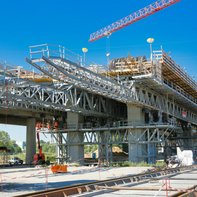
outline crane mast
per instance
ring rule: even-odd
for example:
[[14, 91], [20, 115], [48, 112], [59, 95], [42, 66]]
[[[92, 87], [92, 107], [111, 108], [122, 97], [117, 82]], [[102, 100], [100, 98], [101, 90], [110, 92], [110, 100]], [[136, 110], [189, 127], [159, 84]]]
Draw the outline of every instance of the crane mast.
[[180, 1], [181, 0], [159, 0], [155, 2], [133, 13], [111, 24], [91, 34], [90, 37], [89, 41], [92, 42], [97, 40], [101, 38], [109, 35], [114, 32], [127, 26], [135, 22], [153, 14], [158, 11], [159, 11], [176, 3]]

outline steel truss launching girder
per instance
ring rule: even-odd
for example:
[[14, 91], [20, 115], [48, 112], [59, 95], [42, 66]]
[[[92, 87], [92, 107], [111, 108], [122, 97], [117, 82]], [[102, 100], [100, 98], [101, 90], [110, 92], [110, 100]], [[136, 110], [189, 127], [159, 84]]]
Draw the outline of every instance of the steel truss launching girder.
[[[194, 111], [180, 105], [174, 101], [169, 99], [167, 95], [158, 93], [154, 91], [149, 88], [144, 88], [138, 84], [132, 83], [130, 87], [117, 83], [113, 80], [91, 71], [75, 63], [65, 59], [59, 58], [52, 58], [42, 57], [42, 59], [38, 59], [41, 61], [27, 59], [27, 62], [54, 79], [64, 83], [70, 82], [72, 84], [78, 87], [94, 94], [101, 95], [124, 103], [128, 103], [135, 104], [139, 106], [161, 111], [194, 124], [197, 124], [197, 116], [194, 108]], [[187, 117], [182, 118], [182, 112], [185, 108], [187, 109]], [[152, 75], [152, 80], [161, 85], [159, 80], [156, 79], [154, 75]], [[159, 62], [154, 62], [155, 66], [159, 66]], [[38, 64], [41, 63], [41, 65]]]
[[56, 84], [55, 86], [52, 84], [43, 85], [34, 83], [30, 81], [21, 80], [12, 78], [8, 83], [0, 85], [0, 107], [8, 109], [20, 109], [28, 111], [33, 111], [38, 113], [41, 112], [46, 112], [51, 113], [55, 111], [71, 111], [81, 113], [85, 115], [102, 116], [112, 116], [114, 112], [113, 107], [114, 109], [113, 103], [109, 101], [110, 100], [100, 96], [96, 96], [92, 94], [77, 88], [72, 85], [66, 85]]
[[[52, 59], [52, 60], [46, 57], [42, 57], [46, 64], [44, 66], [43, 61], [41, 65], [39, 65], [32, 60], [26, 59], [28, 63], [29, 63], [41, 71], [54, 79], [55, 79], [62, 82], [67, 83], [68, 81], [78, 87], [94, 93], [97, 94], [101, 95], [120, 101], [126, 102], [132, 99], [134, 103], [136, 101], [135, 100], [134, 96], [130, 90], [126, 88], [112, 80], [101, 75], [95, 73], [75, 63], [65, 59]], [[53, 69], [53, 73], [49, 68], [49, 64], [51, 68], [55, 68], [56, 70]]]
[[[168, 94], [164, 95], [163, 95], [161, 90], [161, 94], [160, 95], [156, 92], [152, 90], [145, 86], [134, 85], [132, 89], [132, 91], [136, 93], [136, 96], [138, 100], [150, 106], [154, 106], [155, 109], [161, 111], [159, 112], [164, 112], [168, 114], [170, 114], [175, 117], [192, 123], [197, 124], [197, 116], [196, 111], [197, 113], [197, 108], [193, 108], [189, 106], [191, 108], [188, 108], [180, 104], [174, 100], [168, 98]], [[182, 113], [185, 109], [186, 108], [187, 110], [187, 117], [183, 118]], [[157, 82], [159, 86], [159, 83], [156, 79], [155, 82], [156, 84]], [[192, 106], [197, 106], [193, 104]]]

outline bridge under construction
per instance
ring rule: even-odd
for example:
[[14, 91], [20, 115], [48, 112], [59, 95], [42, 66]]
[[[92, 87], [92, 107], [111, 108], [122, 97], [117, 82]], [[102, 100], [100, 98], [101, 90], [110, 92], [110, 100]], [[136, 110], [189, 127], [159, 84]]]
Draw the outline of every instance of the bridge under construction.
[[31, 163], [36, 150], [36, 132], [44, 133], [52, 138], [52, 142], [57, 145], [57, 160], [59, 163], [68, 162], [78, 162], [83, 164], [84, 160], [84, 145], [98, 145], [98, 161], [110, 163], [114, 161], [112, 149], [113, 145], [119, 145], [128, 156], [127, 159], [134, 162], [144, 161], [150, 163], [155, 163], [157, 159], [164, 159], [173, 154], [176, 154], [176, 147], [193, 151], [195, 158], [197, 151], [197, 82], [191, 77], [163, 50], [153, 51], [149, 60], [145, 56], [117, 58], [112, 60], [109, 64], [107, 70], [97, 65], [91, 65], [85, 67], [81, 57], [61, 46], [54, 46], [45, 44], [30, 47], [30, 57], [25, 60], [36, 69], [33, 73], [21, 67], [17, 67], [1, 64], [0, 99], [0, 123], [26, 125], [27, 127], [27, 139], [26, 162]]

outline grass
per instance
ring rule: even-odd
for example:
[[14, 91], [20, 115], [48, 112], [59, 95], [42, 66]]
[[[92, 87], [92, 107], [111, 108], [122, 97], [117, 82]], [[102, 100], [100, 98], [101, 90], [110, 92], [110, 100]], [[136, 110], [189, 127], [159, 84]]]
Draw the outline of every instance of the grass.
[[112, 163], [111, 166], [116, 167], [164, 167], [166, 164], [162, 161], [160, 161], [155, 164], [149, 164], [145, 162], [140, 162], [136, 163], [136, 162], [125, 161], [123, 162]]

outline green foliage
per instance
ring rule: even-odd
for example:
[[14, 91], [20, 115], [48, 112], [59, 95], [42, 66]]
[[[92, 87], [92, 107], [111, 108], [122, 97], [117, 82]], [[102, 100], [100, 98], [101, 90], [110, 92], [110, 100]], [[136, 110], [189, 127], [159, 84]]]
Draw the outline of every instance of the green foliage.
[[57, 156], [53, 155], [46, 154], [45, 156], [47, 161], [49, 161], [53, 163], [57, 162], [56, 161], [56, 157]]
[[155, 164], [149, 164], [145, 162], [141, 162], [137, 163], [128, 161], [123, 161], [125, 162], [112, 163], [112, 166], [115, 167], [151, 167], [156, 166], [160, 167], [161, 165], [161, 163]]
[[6, 146], [6, 148], [9, 144], [10, 145], [11, 140], [9, 134], [8, 133], [4, 131], [0, 131], [0, 146]]
[[20, 153], [12, 155], [12, 157], [18, 157], [24, 161], [25, 161], [26, 154], [24, 153]]
[[[56, 162], [56, 145], [54, 144], [49, 143], [51, 142], [46, 142], [42, 140], [41, 139], [40, 144], [42, 148], [42, 151], [45, 155], [45, 160], [48, 161], [52, 162]], [[36, 151], [38, 152], [38, 147]]]
[[50, 144], [50, 142], [47, 142], [41, 141], [41, 144], [43, 152], [52, 154], [56, 154], [56, 146], [54, 144]]
[[127, 161], [126, 161], [124, 162], [123, 162], [121, 166], [124, 167], [129, 167], [134, 166], [132, 167], [136, 166], [136, 163], [131, 162]]
[[84, 145], [84, 152], [85, 154], [89, 153], [93, 153], [94, 152], [98, 149], [98, 145]]
[[8, 148], [9, 150], [10, 148], [11, 153], [21, 153], [22, 151], [20, 147], [16, 144], [16, 141], [10, 139], [10, 137], [8, 133], [4, 131], [0, 131], [0, 146], [4, 146]]
[[162, 160], [160, 160], [156, 162], [156, 166], [159, 167], [165, 167], [166, 165], [166, 163]]

